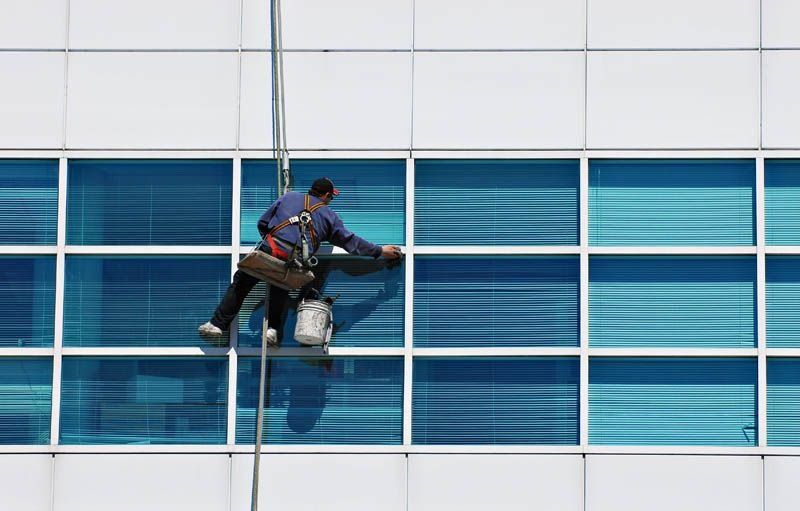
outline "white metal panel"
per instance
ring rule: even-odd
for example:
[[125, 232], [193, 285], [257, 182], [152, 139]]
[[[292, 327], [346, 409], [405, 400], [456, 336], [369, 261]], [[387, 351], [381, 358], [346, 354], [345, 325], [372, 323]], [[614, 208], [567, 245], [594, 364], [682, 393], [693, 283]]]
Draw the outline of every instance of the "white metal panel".
[[9, 454], [0, 456], [0, 507], [5, 510], [22, 511], [42, 511], [50, 509], [52, 480], [52, 466], [53, 460], [50, 455], [26, 454]]
[[64, 454], [55, 456], [55, 478], [54, 511], [170, 511], [181, 510], [204, 511], [217, 511], [229, 509], [230, 458], [226, 454]]
[[642, 510], [653, 511], [706, 511], [712, 509], [724, 509], [728, 511], [752, 511], [762, 509], [762, 460], [756, 456], [614, 456], [591, 455], [586, 457], [586, 508], [595, 511]]
[[[398, 454], [337, 454], [268, 454], [261, 457], [259, 488], [259, 508], [298, 511], [392, 511], [405, 511], [406, 473], [406, 460], [404, 455]], [[233, 464], [231, 484], [231, 510], [249, 509], [251, 492], [253, 459], [251, 455], [233, 455]]]
[[424, 49], [583, 49], [585, 36], [585, 0], [505, 0], [501, 2], [491, 2], [484, 0], [415, 0], [415, 48]]
[[588, 48], [757, 48], [759, 44], [759, 0], [593, 0], [588, 3]]
[[144, 149], [233, 148], [235, 144], [237, 113], [238, 54], [234, 53], [92, 53], [71, 53], [69, 57], [67, 145], [72, 148], [125, 149]]
[[2, 0], [2, 15], [0, 15], [0, 48], [7, 49], [56, 49], [65, 48], [67, 0]]
[[800, 32], [797, 27], [800, 23], [800, 3], [796, 0], [762, 0], [762, 43], [764, 47], [789, 47], [800, 48]]
[[581, 148], [583, 143], [584, 57], [583, 52], [512, 52], [508, 53], [478, 52], [454, 52], [450, 53], [416, 53], [414, 76], [414, 147], [421, 149], [552, 149]]
[[764, 148], [800, 148], [800, 124], [798, 120], [800, 116], [800, 97], [798, 85], [800, 81], [800, 50], [795, 51], [763, 51], [763, 111], [762, 115], [763, 143]]
[[733, 51], [719, 52], [699, 51], [695, 52], [589, 52], [588, 59], [587, 123], [587, 147], [592, 148], [665, 148], [673, 149], [692, 148], [756, 148], [759, 141], [759, 55], [757, 51]]
[[797, 483], [800, 479], [800, 457], [766, 456], [764, 460], [764, 470], [765, 500], [764, 511], [796, 511], [798, 507]]
[[302, 52], [285, 54], [287, 140], [290, 148], [367, 149], [383, 149], [406, 148], [410, 146], [411, 99], [411, 57], [410, 53], [386, 52], [364, 53], [355, 52], [335, 53]]
[[22, 52], [0, 52], [0, 103], [0, 148], [60, 148], [62, 144], [64, 97], [64, 53]]
[[234, 48], [238, 47], [240, 0], [70, 0], [69, 30], [70, 48], [89, 49], [213, 49]]
[[239, 147], [243, 149], [271, 149], [273, 145], [273, 107], [271, 54], [267, 52], [246, 52], [242, 54], [240, 110], [240, 136]]
[[581, 511], [583, 507], [583, 460], [581, 456], [558, 455], [409, 455], [408, 486], [409, 511], [438, 511], [442, 510], [481, 511], [492, 509], [507, 511], [535, 510], [540, 511]]

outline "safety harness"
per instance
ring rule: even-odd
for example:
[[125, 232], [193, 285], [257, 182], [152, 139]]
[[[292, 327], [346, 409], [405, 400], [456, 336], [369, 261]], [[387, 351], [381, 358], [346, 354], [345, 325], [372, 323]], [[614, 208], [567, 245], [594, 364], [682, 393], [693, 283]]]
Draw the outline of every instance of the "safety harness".
[[[277, 257], [286, 260], [288, 264], [294, 264], [301, 268], [310, 268], [316, 266], [318, 262], [317, 258], [313, 256], [313, 251], [315, 251], [318, 245], [316, 231], [314, 227], [312, 213], [328, 204], [323, 201], [311, 206], [311, 196], [307, 194], [304, 199], [304, 209], [296, 215], [285, 220], [273, 228], [267, 236], [266, 240], [273, 254]], [[291, 254], [287, 254], [284, 250], [279, 247], [274, 238], [274, 234], [290, 225], [297, 225], [299, 230], [300, 250], [300, 256], [298, 259], [298, 244], [293, 245]], [[312, 251], [309, 250], [308, 241], [310, 237]]]

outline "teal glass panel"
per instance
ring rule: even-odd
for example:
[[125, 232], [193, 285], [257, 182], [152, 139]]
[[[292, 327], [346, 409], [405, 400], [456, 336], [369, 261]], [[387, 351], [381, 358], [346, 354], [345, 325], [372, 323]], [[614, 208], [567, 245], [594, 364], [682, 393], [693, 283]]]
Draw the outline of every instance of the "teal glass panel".
[[767, 245], [800, 245], [800, 159], [765, 159], [765, 237]]
[[589, 327], [590, 345], [594, 347], [706, 347], [735, 348], [754, 347], [756, 335], [756, 262], [753, 256], [593, 256], [590, 258], [589, 285]]
[[603, 159], [590, 161], [589, 226], [590, 245], [753, 245], [755, 238], [755, 161], [751, 159]]
[[696, 445], [719, 446], [757, 446], [757, 406], [756, 402], [757, 364], [755, 358], [598, 358], [590, 360], [589, 379], [589, 443], [596, 445]]
[[767, 423], [768, 446], [789, 446], [796, 447], [800, 446], [800, 358], [769, 358], [767, 362]]
[[419, 245], [578, 245], [579, 160], [417, 160], [415, 164], [415, 243]]
[[203, 357], [192, 358], [64, 357], [62, 368], [60, 443], [70, 445], [103, 444], [224, 444], [226, 440], [227, 414], [227, 359]]
[[[403, 416], [403, 359], [378, 357], [360, 358], [341, 357], [327, 358], [293, 358], [273, 357], [268, 361], [266, 378], [267, 386], [264, 409], [264, 444], [401, 444]], [[244, 444], [254, 444], [259, 385], [260, 358], [240, 358], [238, 362], [237, 415], [236, 442]]]
[[55, 283], [55, 256], [0, 256], [0, 308], [3, 312], [0, 324], [0, 347], [53, 347], [54, 337]]
[[[320, 177], [329, 177], [340, 191], [340, 195], [332, 202], [331, 207], [342, 219], [347, 228], [359, 236], [377, 244], [404, 244], [405, 218], [405, 160], [308, 160], [298, 159], [291, 162], [292, 190], [304, 193], [309, 189], [314, 180]], [[242, 166], [242, 215], [241, 240], [244, 245], [258, 242], [257, 221], [276, 196], [276, 168], [273, 160], [244, 160]]]
[[231, 245], [232, 175], [232, 160], [143, 160], [73, 160], [69, 161], [67, 219], [67, 243], [77, 245]]
[[58, 160], [54, 159], [45, 160], [29, 159], [0, 159], [0, 245], [56, 245], [57, 228], [58, 176]]
[[414, 279], [414, 347], [579, 346], [579, 258], [575, 256], [493, 256], [489, 257], [417, 256], [415, 260]]
[[577, 445], [579, 440], [579, 362], [577, 357], [565, 357], [527, 358], [415, 358], [413, 368], [414, 376], [412, 402], [412, 441], [416, 444], [487, 444], [491, 445], [512, 444]]
[[[318, 279], [309, 286], [321, 290], [325, 296], [339, 296], [333, 307], [334, 328], [331, 345], [335, 347], [402, 347], [404, 340], [404, 298], [405, 290], [403, 265], [395, 266], [384, 260], [337, 256], [320, 258], [320, 264], [313, 270]], [[244, 303], [238, 318], [239, 323], [238, 340], [240, 346], [260, 346], [263, 317], [264, 284], [260, 283], [250, 293]], [[296, 322], [296, 310], [299, 300], [300, 292], [291, 292], [287, 301], [283, 327], [282, 346], [295, 347], [300, 346], [293, 338]]]
[[771, 348], [800, 348], [800, 256], [769, 255], [766, 259], [766, 304], [767, 346]]
[[0, 445], [45, 445], [50, 443], [51, 402], [52, 396], [53, 367], [52, 358], [33, 358], [1, 357], [0, 362]]
[[206, 342], [197, 335], [197, 327], [208, 320], [230, 283], [230, 257], [224, 256], [89, 256], [77, 255], [66, 257], [65, 293], [63, 333], [65, 346], [207, 346]]

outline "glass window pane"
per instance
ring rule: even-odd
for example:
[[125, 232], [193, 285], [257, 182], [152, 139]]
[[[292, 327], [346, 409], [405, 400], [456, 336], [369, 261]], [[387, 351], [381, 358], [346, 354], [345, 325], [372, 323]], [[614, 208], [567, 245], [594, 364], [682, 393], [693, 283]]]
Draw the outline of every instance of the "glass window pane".
[[55, 279], [55, 256], [0, 256], [0, 308], [3, 312], [0, 324], [0, 347], [52, 347], [54, 339]]
[[756, 359], [733, 358], [729, 359], [697, 358], [595, 358], [590, 361], [589, 384], [589, 443], [599, 445], [684, 445], [757, 446], [757, 411], [756, 400], [757, 366]]
[[79, 245], [227, 245], [231, 244], [232, 164], [231, 160], [70, 160], [69, 165], [67, 219], [67, 243]]
[[651, 159], [613, 160], [594, 160], [590, 162], [589, 228], [591, 245], [754, 245], [755, 236], [755, 161], [730, 159], [720, 160]]
[[51, 402], [53, 377], [52, 368], [53, 364], [51, 358], [18, 358], [2, 357], [0, 361], [0, 444], [29, 444], [44, 445], [50, 443]]
[[767, 386], [768, 446], [800, 446], [800, 358], [769, 358], [767, 364]]
[[542, 358], [415, 358], [414, 363], [412, 440], [416, 444], [547, 444], [578, 445], [579, 369], [578, 358], [547, 357]]
[[[337, 256], [320, 258], [320, 264], [313, 270], [318, 279], [309, 286], [321, 290], [325, 296], [339, 296], [333, 305], [334, 330], [331, 345], [337, 347], [401, 347], [404, 341], [404, 268], [402, 264], [398, 266], [388, 265], [385, 260]], [[260, 283], [249, 294], [238, 317], [239, 324], [238, 341], [240, 346], [260, 346], [263, 315], [264, 284]], [[289, 297], [283, 331], [282, 346], [298, 346], [293, 337], [296, 321], [296, 310], [299, 292], [291, 292]]]
[[[265, 399], [264, 444], [401, 444], [403, 416], [403, 358], [398, 358], [285, 358], [271, 358], [268, 362], [268, 393]], [[236, 443], [254, 443], [260, 372], [260, 358], [240, 358], [238, 362], [237, 417]]]
[[[377, 244], [404, 244], [405, 216], [405, 160], [311, 160], [295, 159], [291, 164], [294, 191], [305, 193], [317, 177], [329, 177], [342, 194], [332, 202], [332, 208], [342, 219], [347, 228], [359, 236]], [[244, 160], [242, 166], [242, 244], [257, 243], [259, 235], [256, 226], [257, 220], [275, 198], [276, 168], [273, 160]]]
[[204, 346], [208, 344], [197, 335], [197, 326], [208, 320], [230, 283], [230, 258], [226, 256], [78, 256], [66, 257], [64, 316], [64, 346]]
[[62, 369], [60, 444], [222, 444], [226, 443], [227, 411], [227, 359], [203, 358], [154, 358], [64, 357]]
[[767, 345], [771, 348], [800, 348], [800, 256], [776, 256], [772, 255], [766, 257], [766, 308], [767, 330]]
[[575, 256], [524, 256], [461, 257], [419, 256], [415, 258], [414, 315], [414, 345], [420, 347], [555, 346], [578, 346], [579, 326], [579, 258]]
[[771, 245], [800, 245], [800, 159], [765, 159], [765, 228], [766, 244]]
[[578, 245], [579, 160], [416, 160], [415, 169], [415, 244], [423, 245]]
[[590, 344], [595, 347], [723, 347], [727, 348], [754, 347], [756, 336], [756, 262], [754, 256], [591, 256], [590, 261], [589, 318]]
[[0, 159], [0, 245], [18, 244], [23, 245], [39, 245], [56, 244], [58, 188], [58, 160], [48, 160]]

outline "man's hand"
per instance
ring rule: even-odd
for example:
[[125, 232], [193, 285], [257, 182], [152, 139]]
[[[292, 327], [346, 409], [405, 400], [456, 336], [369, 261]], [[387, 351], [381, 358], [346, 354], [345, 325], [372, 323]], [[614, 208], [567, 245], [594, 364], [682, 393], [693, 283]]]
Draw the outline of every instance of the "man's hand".
[[388, 260], [400, 259], [403, 255], [400, 247], [393, 245], [385, 245], [381, 247], [382, 249], [382, 257]]

